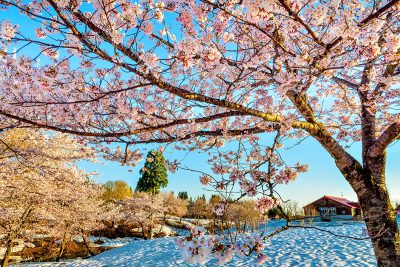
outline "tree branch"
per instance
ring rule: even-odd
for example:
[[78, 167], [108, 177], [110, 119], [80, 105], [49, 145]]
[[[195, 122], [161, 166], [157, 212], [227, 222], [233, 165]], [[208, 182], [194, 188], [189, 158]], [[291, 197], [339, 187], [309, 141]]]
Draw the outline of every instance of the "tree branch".
[[343, 84], [350, 88], [358, 90], [359, 86], [359, 85], [356, 84], [349, 81], [345, 79], [334, 76], [332, 78], [335, 82]]
[[[294, 90], [290, 90], [287, 94], [290, 99], [295, 106], [308, 122], [318, 125], [318, 131], [315, 131], [306, 129], [306, 131], [318, 141], [328, 152], [334, 159], [339, 169], [342, 173], [346, 173], [346, 170], [355, 164], [359, 164], [357, 160], [348, 153], [346, 151], [332, 136], [327, 130], [324, 125], [318, 122], [311, 107], [307, 102], [305, 95], [301, 95]], [[350, 180], [355, 178], [351, 176], [346, 175], [346, 180], [351, 184], [355, 182]]]
[[311, 36], [314, 41], [318, 44], [322, 46], [325, 46], [325, 44], [319, 40], [319, 39], [312, 29], [307, 25], [304, 21], [297, 13], [293, 12], [286, 2], [285, 0], [277, 0], [288, 13], [289, 15], [293, 17], [295, 21], [299, 22], [307, 31]]
[[173, 126], [194, 123], [202, 123], [211, 121], [223, 118], [235, 116], [243, 116], [247, 115], [237, 111], [231, 111], [212, 115], [207, 117], [197, 118], [180, 119], [167, 123], [133, 130], [129, 130], [122, 132], [112, 132], [106, 133], [96, 132], [80, 131], [69, 129], [67, 129], [40, 123], [7, 113], [1, 110], [0, 111], [0, 115], [32, 125], [37, 127], [60, 132], [65, 133], [81, 136], [92, 137], [99, 137], [103, 138], [112, 137], [119, 137], [133, 135], [147, 132], [151, 132], [168, 128]]
[[132, 141], [127, 142], [130, 144], [137, 144], [160, 143], [166, 143], [177, 142], [190, 139], [195, 137], [216, 136], [214, 137], [221, 136], [236, 136], [256, 134], [267, 132], [268, 130], [263, 128], [257, 127], [251, 127], [253, 128], [240, 129], [236, 129], [224, 131], [224, 130], [207, 131], [203, 130], [195, 132], [189, 133], [183, 136], [178, 136], [167, 138], [158, 138], [146, 140]]
[[363, 20], [359, 23], [360, 26], [366, 24], [372, 20], [379, 17], [382, 14], [397, 4], [400, 0], [394, 0], [387, 3], [387, 4], [379, 9], [374, 13], [373, 13], [368, 16]]
[[368, 156], [373, 157], [377, 157], [381, 155], [382, 155], [389, 144], [400, 137], [400, 122], [396, 122], [394, 123], [393, 123], [389, 126], [386, 129], [379, 137], [376, 141], [373, 146], [371, 146], [368, 152]]

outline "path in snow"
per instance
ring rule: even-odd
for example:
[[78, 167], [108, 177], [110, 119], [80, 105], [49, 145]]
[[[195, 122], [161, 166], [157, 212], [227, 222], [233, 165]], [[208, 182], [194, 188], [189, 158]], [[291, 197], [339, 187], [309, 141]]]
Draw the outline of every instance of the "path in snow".
[[[268, 242], [264, 251], [269, 258], [265, 266], [281, 267], [298, 266], [330, 266], [344, 266], [349, 267], [376, 266], [371, 243], [368, 239], [359, 241], [347, 238], [339, 238], [320, 231], [307, 229], [291, 229], [274, 237]], [[192, 266], [185, 263], [181, 258], [179, 250], [174, 242], [175, 238], [161, 238], [149, 241], [143, 240], [136, 240], [122, 247], [110, 250], [89, 259], [83, 260], [76, 260], [59, 263], [31, 263], [17, 265], [21, 267], [48, 267], [52, 266], [73, 267], [109, 267], [116, 266], [121, 267], [144, 266], [148, 267], [187, 266]], [[366, 225], [361, 222], [355, 222], [326, 227], [328, 224], [317, 224], [325, 229], [342, 234], [361, 237]], [[256, 259], [255, 256], [242, 259], [236, 258], [225, 266], [255, 266]], [[213, 260], [208, 262], [205, 266], [215, 266], [217, 261]]]

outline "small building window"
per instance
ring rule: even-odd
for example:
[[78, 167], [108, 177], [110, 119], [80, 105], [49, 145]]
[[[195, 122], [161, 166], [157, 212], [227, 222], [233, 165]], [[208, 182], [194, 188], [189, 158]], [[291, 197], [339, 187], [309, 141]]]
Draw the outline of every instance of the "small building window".
[[320, 214], [323, 215], [334, 215], [338, 214], [336, 212], [336, 207], [319, 207]]

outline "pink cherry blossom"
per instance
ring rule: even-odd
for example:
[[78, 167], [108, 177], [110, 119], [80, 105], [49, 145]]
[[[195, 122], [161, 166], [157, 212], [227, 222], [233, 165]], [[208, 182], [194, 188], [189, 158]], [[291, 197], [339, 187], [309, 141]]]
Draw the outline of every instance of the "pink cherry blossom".
[[[374, 218], [366, 226], [371, 233], [380, 232], [379, 225], [395, 225], [383, 176], [372, 174], [384, 171], [387, 147], [398, 139], [400, 126], [398, 104], [400, 99], [399, 82], [399, 4], [397, 0], [383, 1], [263, 1], [259, 0], [229, 1], [143, 1], [136, 3], [125, 1], [66, 1], [6, 1], [2, 1], [0, 39], [0, 124], [2, 129], [18, 127], [44, 128], [71, 134], [80, 140], [89, 141], [106, 158], [132, 164], [140, 157], [136, 145], [153, 143], [170, 143], [173, 150], [189, 152], [200, 150], [209, 155], [213, 178], [204, 184], [235, 199], [241, 196], [271, 195], [278, 184], [290, 183], [306, 170], [305, 166], [288, 164], [280, 152], [284, 145], [289, 151], [293, 143], [300, 144], [307, 138], [315, 140], [328, 154], [358, 196], [370, 195], [372, 199], [362, 196], [361, 207], [368, 213], [379, 207], [385, 215]], [[395, 255], [398, 237], [393, 227], [372, 241], [380, 262], [390, 262], [378, 246], [383, 239], [392, 244], [390, 255]], [[357, 157], [348, 147], [356, 142], [362, 144]], [[382, 194], [375, 194], [371, 184], [381, 184]], [[32, 27], [17, 26], [20, 21], [32, 21]], [[118, 143], [122, 149], [117, 150], [111, 143]], [[223, 260], [231, 255], [222, 253]], [[390, 218], [383, 224], [382, 218]]]
[[1, 30], [0, 34], [1, 38], [5, 39], [6, 41], [10, 41], [15, 35], [16, 27], [14, 26], [9, 22], [6, 21], [1, 23]]
[[266, 196], [263, 196], [257, 200], [257, 211], [258, 209], [261, 213], [265, 213], [272, 208], [277, 204], [277, 201], [271, 198]]
[[264, 265], [264, 264], [268, 259], [268, 257], [267, 256], [263, 254], [259, 254], [257, 257], [257, 265]]
[[147, 35], [151, 35], [153, 32], [153, 24], [150, 22], [144, 22], [142, 25], [142, 29], [145, 34]]
[[200, 183], [204, 185], [207, 185], [211, 182], [212, 178], [208, 175], [202, 175], [200, 178]]

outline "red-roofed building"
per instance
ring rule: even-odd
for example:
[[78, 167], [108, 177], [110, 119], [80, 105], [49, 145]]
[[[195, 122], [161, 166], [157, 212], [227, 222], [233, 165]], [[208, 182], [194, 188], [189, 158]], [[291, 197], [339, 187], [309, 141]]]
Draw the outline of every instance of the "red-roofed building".
[[342, 197], [330, 196], [326, 195], [322, 197], [303, 207], [306, 216], [319, 216], [323, 219], [328, 219], [334, 216], [334, 217], [349, 218], [358, 216], [362, 216], [361, 206], [356, 202], [354, 202]]

